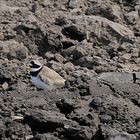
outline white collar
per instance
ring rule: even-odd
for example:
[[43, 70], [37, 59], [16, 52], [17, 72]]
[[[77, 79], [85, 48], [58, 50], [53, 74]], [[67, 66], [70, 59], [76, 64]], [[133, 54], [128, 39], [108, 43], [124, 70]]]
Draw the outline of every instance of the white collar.
[[40, 66], [39, 68], [31, 68], [31, 72], [35, 72], [40, 70], [43, 66], [44, 65]]

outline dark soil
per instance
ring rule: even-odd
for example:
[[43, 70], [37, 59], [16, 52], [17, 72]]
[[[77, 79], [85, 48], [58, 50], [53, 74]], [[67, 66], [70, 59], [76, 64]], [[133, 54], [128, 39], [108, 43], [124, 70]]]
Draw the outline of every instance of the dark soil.
[[[95, 0], [27, 0], [1, 0], [0, 5], [0, 140], [91, 140], [140, 140], [140, 48], [140, 0], [115, 0], [111, 1], [107, 0], [103, 1]], [[28, 68], [27, 66], [32, 59], [38, 59], [47, 66], [53, 69], [66, 79], [66, 83], [65, 87], [48, 92], [44, 92], [43, 90], [39, 90], [31, 84]]]

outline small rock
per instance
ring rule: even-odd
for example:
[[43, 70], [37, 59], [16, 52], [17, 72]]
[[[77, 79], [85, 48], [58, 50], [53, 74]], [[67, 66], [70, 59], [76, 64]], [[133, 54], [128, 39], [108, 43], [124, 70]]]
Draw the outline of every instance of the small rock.
[[5, 134], [6, 126], [2, 123], [0, 123], [0, 139], [3, 140], [5, 139]]
[[110, 115], [104, 114], [103, 116], [102, 114], [100, 118], [103, 123], [107, 123], [112, 120], [112, 117]]
[[122, 15], [120, 6], [116, 4], [112, 4], [114, 5], [111, 5], [111, 16], [113, 19], [117, 19], [121, 20], [121, 17]]
[[6, 137], [17, 137], [16, 139], [18, 139], [18, 137], [24, 136], [25, 136], [26, 133], [28, 135], [30, 131], [31, 133], [31, 130], [28, 125], [24, 125], [20, 123], [9, 121], [11, 122], [6, 122], [7, 128], [5, 133]]
[[14, 59], [22, 60], [28, 57], [28, 49], [21, 43], [17, 42], [14, 40], [11, 40], [7, 41], [0, 41], [0, 46], [1, 54], [2, 56], [7, 58], [11, 60]]
[[4, 35], [1, 31], [0, 33], [0, 40], [3, 40], [4, 39]]
[[12, 51], [11, 51], [7, 54], [7, 58], [10, 60], [15, 59], [17, 58], [16, 53], [13, 49]]
[[8, 89], [9, 86], [7, 82], [5, 82], [2, 84], [2, 88], [5, 90]]
[[75, 69], [74, 65], [70, 62], [66, 62], [68, 63], [64, 64], [63, 69], [67, 72], [71, 72], [75, 70]]
[[102, 98], [100, 97], [94, 97], [94, 98], [90, 104], [91, 107], [96, 108], [101, 106], [102, 104]]
[[79, 108], [77, 108], [69, 114], [67, 116], [68, 118], [76, 121], [81, 125], [83, 126], [87, 126], [91, 127], [90, 126], [94, 129], [96, 129], [98, 127], [99, 121], [100, 121], [97, 113], [87, 111], [90, 109], [82, 104], [81, 105]]
[[112, 42], [108, 44], [106, 48], [106, 52], [109, 54], [110, 58], [111, 59], [116, 56], [116, 50], [119, 46], [116, 42]]
[[137, 66], [140, 67], [140, 57], [138, 58], [136, 58], [135, 61]]
[[[136, 123], [138, 128], [140, 128], [140, 117], [136, 119]], [[140, 102], [140, 101], [139, 100], [139, 102]]]
[[67, 57], [65, 56], [70, 57], [72, 55], [73, 57], [73, 51], [74, 51], [76, 47], [74, 46], [72, 46], [68, 48], [64, 50], [63, 50], [62, 54], [63, 52], [63, 56], [64, 56]]
[[80, 88], [79, 94], [82, 96], [87, 96], [92, 94], [89, 92], [89, 88], [87, 87], [88, 88], [84, 88], [86, 87], [82, 88], [80, 86], [79, 90]]
[[96, 66], [102, 65], [106, 63], [102, 60], [102, 58], [97, 56], [93, 56], [93, 65]]
[[31, 140], [33, 137], [33, 135], [27, 135], [29, 136], [25, 136], [25, 140]]
[[87, 33], [83, 32], [84, 28], [80, 26], [76, 26], [72, 25], [68, 27], [65, 27], [62, 31], [63, 34], [71, 39], [76, 40], [79, 42], [80, 42], [86, 39], [86, 34]]
[[61, 55], [57, 53], [54, 55], [54, 59], [59, 62], [61, 62], [61, 63], [65, 61], [65, 58]]
[[47, 53], [46, 51], [45, 56], [48, 61], [54, 59], [54, 54], [52, 54], [48, 52]]
[[19, 48], [16, 50], [16, 53], [17, 59], [21, 61], [22, 60], [27, 58], [28, 56], [28, 52], [27, 48], [23, 47]]
[[86, 51], [83, 47], [79, 46], [77, 47], [76, 47], [73, 53], [73, 55], [74, 59], [78, 59], [86, 55]]
[[73, 57], [74, 59], [78, 59], [85, 56], [90, 55], [94, 55], [95, 53], [95, 51], [92, 45], [94, 45], [92, 43], [88, 43], [86, 42], [88, 41], [84, 40], [77, 46], [76, 46], [73, 52]]
[[57, 51], [61, 50], [62, 46], [61, 40], [62, 38], [60, 31], [60, 29], [58, 28], [50, 28], [48, 33], [47, 31], [47, 33], [44, 40], [47, 41], [48, 47], [47, 45], [47, 49], [46, 47], [47, 51], [53, 51], [51, 50], [56, 51]]
[[98, 2], [96, 5], [94, 2], [94, 6], [92, 3], [91, 6], [86, 10], [86, 14], [89, 15], [101, 15], [101, 16], [113, 21], [116, 19], [121, 19], [121, 9], [117, 4], [111, 5], [106, 2], [102, 1], [104, 2]]
[[138, 48], [133, 48], [132, 55], [132, 57], [137, 58], [139, 57], [140, 49]]
[[129, 24], [134, 24], [132, 25], [136, 24], [136, 22], [139, 18], [138, 11], [132, 11], [130, 12], [126, 14], [125, 13], [125, 17], [127, 21]]
[[85, 9], [87, 7], [87, 3], [84, 1], [78, 1], [72, 0], [68, 3], [68, 7], [72, 9], [77, 9], [78, 8]]
[[[114, 42], [114, 40], [118, 42], [118, 41], [121, 37], [123, 42], [124, 39], [126, 41], [133, 42], [134, 36], [134, 32], [128, 28], [119, 23], [113, 22], [107, 19], [100, 16], [93, 16], [95, 15], [89, 16], [84, 16], [80, 15], [72, 18], [74, 20], [74, 24], [72, 24], [73, 28], [79, 29], [81, 34], [86, 36], [85, 29], [86, 26], [86, 31], [89, 32], [89, 41], [96, 43], [101, 44], [107, 45], [111, 42]], [[84, 36], [82, 39], [81, 40], [82, 42], [85, 38]], [[73, 33], [68, 33], [71, 34], [77, 37], [77, 36], [72, 34]], [[82, 23], [84, 24], [81, 24]]]
[[121, 132], [121, 133], [114, 136], [110, 136], [109, 139], [110, 140], [139, 140], [140, 137], [136, 137], [134, 134], [130, 134], [126, 132]]
[[75, 109], [73, 108], [75, 108], [73, 103], [69, 100], [66, 100], [62, 99], [56, 102], [56, 104], [57, 106], [63, 114], [68, 114], [72, 111]]
[[80, 59], [76, 60], [75, 64], [78, 65], [83, 66], [81, 67], [86, 67], [90, 69], [93, 67], [93, 57], [89, 56], [84, 56], [86, 57], [81, 57]]
[[58, 62], [56, 62], [52, 60], [53, 61], [48, 61], [48, 63], [47, 63], [50, 68], [57, 72], [63, 71], [62, 70], [62, 64], [61, 64]]
[[22, 121], [24, 118], [21, 116], [11, 116], [12, 120], [17, 121]]
[[90, 127], [86, 127], [82, 126], [81, 130], [79, 127], [69, 127], [65, 129], [65, 133], [66, 137], [67, 137], [72, 140], [77, 140], [75, 139], [80, 140], [91, 140], [95, 132], [94, 131], [96, 130], [92, 129], [88, 128]]
[[64, 126], [64, 124], [72, 123], [73, 125], [78, 124], [73, 122], [72, 122], [65, 117], [65, 115], [59, 112], [53, 111], [53, 113], [50, 109], [50, 111], [44, 111], [46, 110], [41, 111], [37, 110], [38, 111], [34, 110], [29, 110], [31, 111], [26, 112], [24, 119], [24, 122], [29, 125], [32, 129], [41, 133], [44, 133], [49, 131], [50, 132], [51, 132], [57, 129], [58, 128], [63, 128]]
[[32, 139], [35, 140], [59, 140], [59, 139], [51, 134], [45, 133], [43, 134], [38, 134]]
[[122, 58], [122, 59], [127, 60], [129, 60], [131, 58], [131, 54], [129, 53], [127, 53], [123, 55]]
[[51, 5], [51, 1], [46, 0], [42, 0], [38, 2], [40, 3], [39, 4], [44, 6], [45, 8], [47, 5]]

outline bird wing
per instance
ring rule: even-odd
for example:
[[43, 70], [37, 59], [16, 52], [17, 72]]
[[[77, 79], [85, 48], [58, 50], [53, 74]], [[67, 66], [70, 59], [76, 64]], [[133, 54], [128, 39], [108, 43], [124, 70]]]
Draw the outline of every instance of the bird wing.
[[48, 84], [62, 86], [64, 86], [65, 82], [65, 79], [61, 77], [58, 73], [51, 69], [45, 66], [44, 66], [42, 70], [40, 71], [39, 75], [44, 82]]
[[48, 85], [49, 85], [49, 81], [46, 77], [45, 79], [44, 76], [39, 74], [38, 76], [42, 82], [44, 82]]

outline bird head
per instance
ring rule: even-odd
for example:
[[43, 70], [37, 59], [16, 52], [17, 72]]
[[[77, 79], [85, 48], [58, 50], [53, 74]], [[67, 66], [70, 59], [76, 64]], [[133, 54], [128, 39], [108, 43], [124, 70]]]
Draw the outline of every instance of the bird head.
[[30, 60], [30, 65], [29, 65], [31, 69], [31, 71], [36, 71], [42, 67], [42, 64], [37, 60], [32, 60], [31, 62]]

